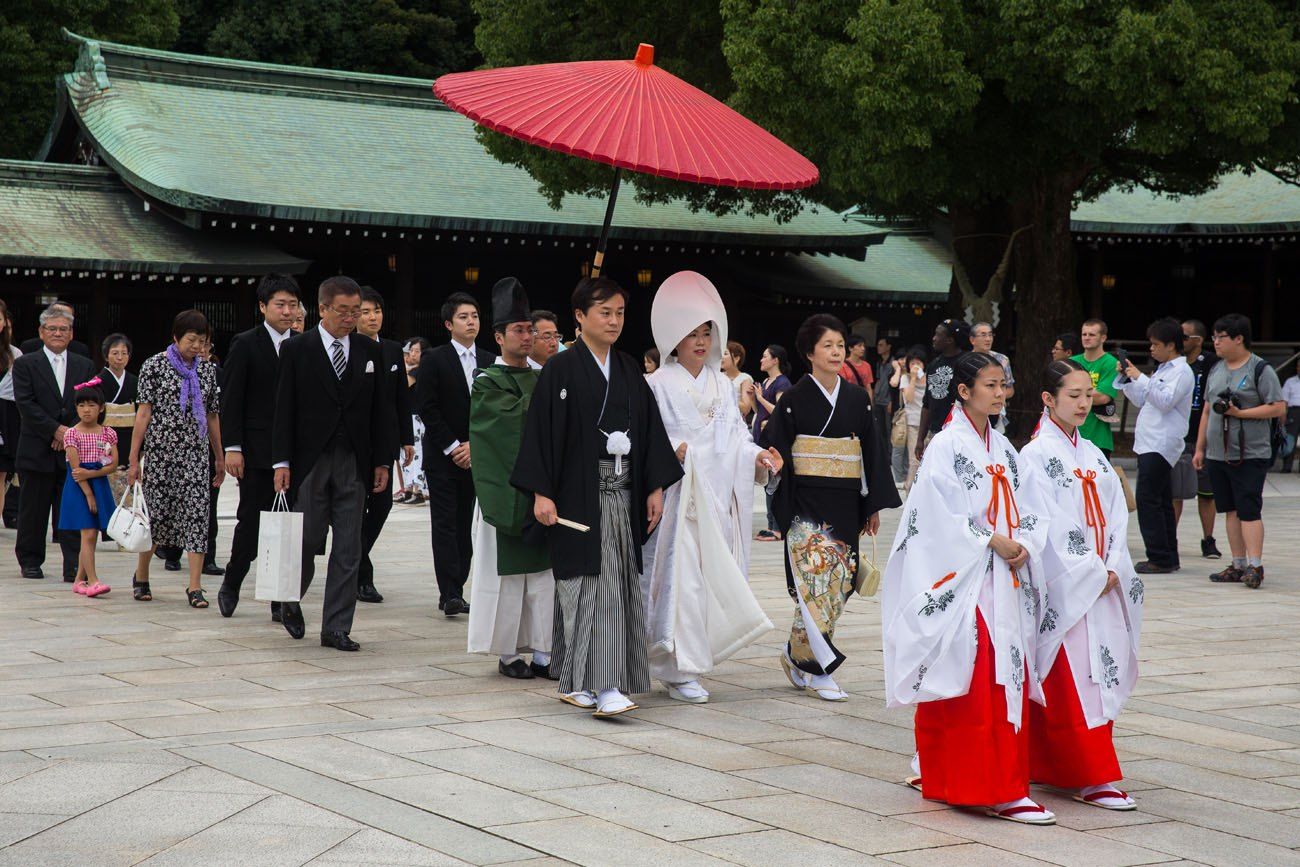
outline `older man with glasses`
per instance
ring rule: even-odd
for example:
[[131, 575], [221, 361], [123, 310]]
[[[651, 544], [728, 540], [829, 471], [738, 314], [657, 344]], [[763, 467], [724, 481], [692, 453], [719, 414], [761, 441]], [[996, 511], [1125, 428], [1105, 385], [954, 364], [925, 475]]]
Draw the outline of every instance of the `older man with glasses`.
[[533, 339], [532, 348], [527, 358], [528, 366], [538, 370], [552, 357], [558, 353], [560, 345], [560, 332], [555, 314], [548, 310], [539, 309], [533, 311], [531, 315], [532, 335]]
[[[19, 513], [15, 551], [23, 578], [42, 579], [45, 554], [45, 537], [51, 516], [57, 528], [61, 494], [67, 465], [64, 453], [63, 437], [68, 428], [78, 422], [75, 407], [75, 386], [92, 378], [95, 368], [89, 358], [69, 352], [73, 336], [73, 317], [67, 306], [50, 306], [39, 317], [41, 346], [14, 361], [12, 373], [15, 400], [22, 422], [14, 465], [21, 478]], [[54, 531], [63, 553], [62, 576], [68, 583], [75, 579], [80, 549], [79, 534]]]

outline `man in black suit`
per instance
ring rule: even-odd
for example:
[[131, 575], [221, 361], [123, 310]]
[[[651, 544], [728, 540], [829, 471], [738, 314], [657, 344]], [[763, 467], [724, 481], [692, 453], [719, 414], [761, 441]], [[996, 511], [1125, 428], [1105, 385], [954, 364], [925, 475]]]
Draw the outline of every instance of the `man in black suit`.
[[450, 617], [470, 610], [463, 597], [472, 555], [471, 524], [475, 498], [470, 469], [470, 444], [468, 440], [470, 387], [474, 371], [492, 365], [496, 356], [474, 347], [479, 328], [479, 309], [473, 296], [457, 291], [445, 301], [440, 312], [452, 340], [422, 354], [416, 378], [416, 404], [426, 429], [423, 444], [423, 464], [430, 491], [429, 503], [434, 564], [439, 591], [439, 608]]
[[[378, 336], [383, 324], [383, 296], [369, 285], [361, 289], [361, 310], [357, 325], [357, 335], [379, 342], [383, 361], [381, 398], [392, 406], [395, 413], [400, 446], [389, 458], [389, 466], [401, 457], [404, 466], [410, 464], [414, 456], [413, 421], [402, 346], [396, 341]], [[374, 586], [374, 570], [370, 554], [393, 507], [391, 473], [389, 483], [383, 491], [374, 491], [367, 493], [362, 532], [362, 554], [358, 583], [358, 601], [379, 604], [384, 599]]]
[[[21, 478], [18, 525], [15, 552], [24, 578], [43, 579], [42, 565], [45, 558], [45, 538], [51, 517], [57, 529], [61, 495], [66, 470], [63, 437], [68, 427], [78, 422], [75, 407], [75, 386], [92, 378], [95, 367], [88, 358], [69, 352], [74, 322], [67, 308], [49, 307], [39, 316], [41, 346], [14, 361], [12, 371], [15, 399], [22, 422], [14, 463]], [[62, 574], [65, 581], [74, 581], [77, 570], [80, 547], [79, 533], [54, 530], [63, 553]]]
[[[352, 334], [361, 307], [360, 286], [350, 278], [338, 276], [323, 281], [318, 292], [320, 325], [288, 340], [282, 348], [272, 440], [275, 491], [293, 491], [295, 508], [303, 514], [302, 595], [309, 589], [314, 573], [314, 556], [329, 531], [334, 537], [329, 559], [322, 622], [321, 645], [350, 652], [360, 648], [349, 636], [356, 606], [364, 505], [367, 490], [378, 492], [388, 489], [389, 467], [398, 439], [394, 406], [383, 398], [385, 375], [380, 344]], [[295, 640], [305, 635], [305, 625], [300, 603], [286, 602], [282, 604], [282, 624]]]
[[[23, 342], [19, 348], [23, 354], [39, 352], [44, 344], [42, 335], [38, 335]], [[59, 310], [66, 314], [69, 323], [75, 323], [74, 309], [70, 303], [61, 300], [57, 300], [49, 305], [48, 310]], [[88, 345], [81, 341], [73, 339], [68, 342], [67, 349], [70, 353], [86, 358], [91, 357]]]
[[224, 365], [225, 379], [222, 391], [222, 426], [227, 472], [239, 482], [239, 502], [230, 555], [217, 601], [222, 616], [232, 616], [238, 604], [241, 587], [257, 554], [260, 513], [271, 509], [275, 494], [271, 438], [279, 376], [281, 347], [293, 334], [291, 326], [301, 304], [299, 286], [292, 276], [272, 273], [263, 277], [258, 286], [257, 301], [264, 322], [233, 337]]

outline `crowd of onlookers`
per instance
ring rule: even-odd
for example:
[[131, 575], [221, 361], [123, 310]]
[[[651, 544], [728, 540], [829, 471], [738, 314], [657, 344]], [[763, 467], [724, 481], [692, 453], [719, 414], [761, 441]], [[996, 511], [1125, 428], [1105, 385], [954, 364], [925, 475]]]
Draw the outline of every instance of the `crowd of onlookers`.
[[[171, 571], [188, 568], [190, 603], [205, 608], [200, 576], [225, 573], [217, 558], [216, 496], [208, 496], [221, 482], [230, 453], [220, 438], [226, 370], [213, 351], [210, 325], [198, 310], [177, 317], [169, 347], [131, 370], [134, 346], [127, 334], [110, 334], [97, 349], [103, 365], [92, 363], [90, 347], [76, 339], [72, 306], [56, 301], [40, 314], [36, 336], [15, 345], [9, 309], [0, 301], [0, 491], [7, 491], [4, 525], [17, 529], [16, 556], [24, 577], [42, 578], [47, 534], [52, 523], [62, 550], [62, 577], [94, 586], [94, 566], [82, 553], [90, 537], [61, 531], [61, 504], [70, 484], [80, 491], [78, 506], [102, 489], [117, 503], [128, 486], [140, 480], [162, 539], [152, 557], [141, 556], [133, 579], [137, 598], [149, 598], [148, 571], [155, 556]], [[1134, 496], [1150, 569], [1165, 572], [1179, 569], [1176, 529], [1185, 501], [1196, 500], [1203, 557], [1217, 558], [1216, 513], [1224, 515], [1232, 562], [1213, 579], [1258, 585], [1262, 578], [1262, 494], [1266, 472], [1280, 459], [1282, 472], [1291, 472], [1300, 417], [1300, 375], [1281, 380], [1272, 366], [1251, 351], [1251, 322], [1231, 313], [1208, 328], [1198, 320], [1159, 319], [1147, 329], [1151, 368], [1144, 373], [1122, 349], [1107, 350], [1107, 323], [1089, 318], [1076, 333], [1059, 334], [1047, 353], [1053, 361], [1071, 357], [1089, 372], [1095, 387], [1093, 412], [1078, 432], [1109, 455], [1114, 451], [1122, 398], [1136, 411], [1132, 447], [1138, 470]], [[965, 351], [987, 352], [1004, 365], [1008, 398], [1015, 393], [1012, 360], [994, 349], [995, 331], [991, 323], [947, 319], [936, 325], [929, 345], [902, 346], [891, 336], [877, 338], [872, 352], [863, 336], [851, 335], [840, 377], [869, 392], [875, 424], [900, 487], [910, 489], [928, 442], [945, 424], [955, 399], [955, 365]], [[393, 502], [431, 505], [436, 547], [441, 523], [458, 527], [442, 544], [456, 548], [462, 520], [445, 512], [447, 497], [430, 497], [431, 471], [441, 485], [460, 464], [460, 445], [436, 456], [424, 450], [430, 434], [417, 392], [418, 374], [434, 345], [417, 335], [400, 343], [400, 378], [412, 434], [392, 468]], [[792, 382], [791, 359], [782, 345], [765, 345], [751, 375], [745, 346], [730, 340], [722, 354], [722, 367], [756, 439]], [[259, 289], [259, 306], [278, 352], [278, 326], [301, 333], [306, 318], [296, 285], [279, 277]], [[474, 298], [457, 292], [443, 307], [453, 353], [472, 371], [479, 322]], [[81, 404], [96, 406], [90, 426], [107, 431], [92, 441], [101, 454], [76, 453], [83, 467], [69, 465], [67, 434]], [[556, 314], [540, 309], [532, 317], [534, 367], [565, 348]], [[355, 332], [376, 339], [383, 322], [383, 298], [365, 286]], [[769, 504], [768, 522], [757, 539], [780, 539]], [[648, 374], [661, 363], [653, 348], [642, 358]], [[101, 524], [78, 513], [74, 523]], [[152, 464], [154, 472], [141, 474], [140, 464]], [[996, 424], [1006, 432], [1005, 413]]]

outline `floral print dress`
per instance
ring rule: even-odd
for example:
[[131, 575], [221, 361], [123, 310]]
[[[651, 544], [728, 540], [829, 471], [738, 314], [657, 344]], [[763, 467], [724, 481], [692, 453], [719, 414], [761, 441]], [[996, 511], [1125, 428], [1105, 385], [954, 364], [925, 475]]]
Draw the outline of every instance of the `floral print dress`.
[[[141, 447], [141, 464], [144, 495], [150, 517], [153, 542], [160, 546], [178, 547], [187, 552], [206, 553], [208, 541], [208, 515], [210, 498], [213, 494], [209, 436], [200, 432], [196, 419], [180, 403], [181, 377], [171, 365], [164, 352], [150, 357], [139, 370], [138, 403], [151, 405], [152, 413]], [[217, 367], [200, 359], [196, 368], [207, 414], [219, 412], [220, 393], [217, 378]]]

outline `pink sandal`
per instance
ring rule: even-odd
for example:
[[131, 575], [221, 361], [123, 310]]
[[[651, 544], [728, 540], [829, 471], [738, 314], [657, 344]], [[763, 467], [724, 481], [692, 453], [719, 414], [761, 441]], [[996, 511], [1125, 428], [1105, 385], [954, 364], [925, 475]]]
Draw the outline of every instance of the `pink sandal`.
[[88, 585], [86, 582], [77, 581], [73, 583], [72, 591], [76, 594], [85, 595]]
[[82, 592], [88, 597], [95, 597], [109, 593], [112, 589], [109, 585], [97, 582], [95, 584], [88, 587]]

